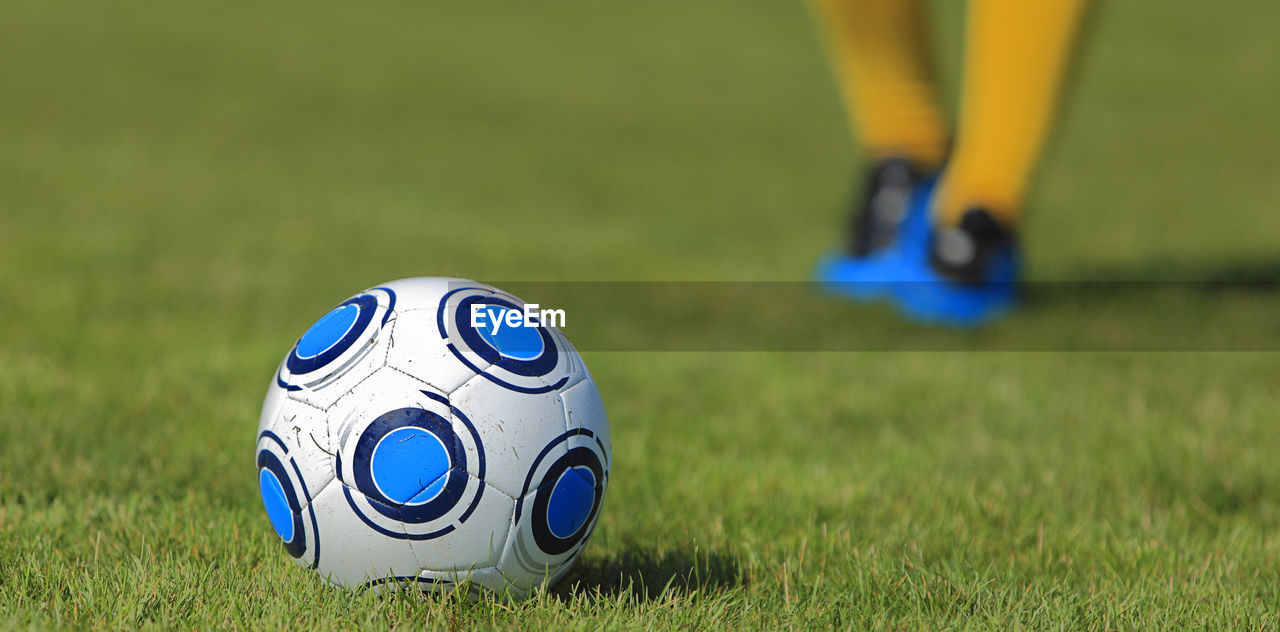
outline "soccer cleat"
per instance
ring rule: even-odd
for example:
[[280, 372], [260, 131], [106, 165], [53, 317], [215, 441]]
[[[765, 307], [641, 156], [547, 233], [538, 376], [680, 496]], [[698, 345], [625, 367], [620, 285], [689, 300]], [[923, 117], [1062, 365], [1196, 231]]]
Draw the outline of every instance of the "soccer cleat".
[[912, 190], [923, 178], [908, 160], [900, 158], [892, 158], [881, 161], [872, 168], [863, 189], [863, 198], [856, 206], [852, 215], [847, 253], [855, 257], [866, 257], [893, 244], [897, 237], [899, 228], [906, 216]]
[[927, 246], [923, 255], [904, 260], [899, 281], [893, 284], [893, 300], [905, 316], [924, 322], [963, 327], [977, 326], [1007, 312], [1016, 302], [1016, 283], [1020, 266], [1016, 240], [1012, 232], [995, 221], [986, 210], [977, 207], [968, 209], [957, 226], [934, 228], [927, 240]]
[[932, 196], [933, 178], [924, 179], [904, 160], [891, 160], [880, 163], [870, 174], [865, 198], [855, 214], [848, 247], [845, 253], [828, 255], [818, 262], [814, 275], [827, 291], [860, 301], [874, 300], [888, 296], [891, 283], [905, 274], [900, 268], [905, 257], [924, 257], [930, 226], [928, 202]]

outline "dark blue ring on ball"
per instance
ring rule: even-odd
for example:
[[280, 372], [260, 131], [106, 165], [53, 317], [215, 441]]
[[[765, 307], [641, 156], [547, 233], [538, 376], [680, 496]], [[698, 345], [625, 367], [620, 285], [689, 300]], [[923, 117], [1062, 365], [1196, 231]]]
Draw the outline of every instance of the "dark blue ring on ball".
[[[590, 449], [583, 447], [577, 447], [570, 450], [551, 465], [542, 479], [534, 496], [531, 517], [532, 532], [536, 544], [542, 551], [550, 555], [559, 555], [570, 550], [587, 536], [600, 507], [605, 483], [603, 466], [595, 453]], [[575, 467], [584, 467], [592, 472], [594, 479], [592, 504], [587, 514], [578, 527], [569, 535], [562, 537], [555, 534], [550, 524], [551, 518], [549, 513], [554, 489], [562, 474]]]
[[[402, 408], [382, 414], [363, 431], [355, 447], [352, 466], [356, 487], [373, 502], [369, 503], [375, 510], [392, 519], [407, 523], [419, 524], [440, 518], [456, 506], [467, 488], [466, 454], [462, 444], [456, 437], [448, 420], [433, 412], [420, 408]], [[428, 501], [420, 505], [404, 504], [383, 495], [375, 481], [373, 469], [373, 454], [381, 439], [395, 430], [407, 427], [419, 428], [433, 435], [445, 447], [450, 463], [443, 476], [445, 480], [443, 488]]]
[[538, 357], [530, 360], [522, 360], [505, 356], [489, 344], [471, 324], [471, 309], [473, 304], [496, 305], [523, 313], [523, 308], [510, 301], [491, 295], [485, 296], [469, 296], [460, 301], [455, 311], [455, 325], [465, 346], [489, 363], [515, 374], [528, 377], [538, 377], [546, 375], [556, 368], [559, 356], [554, 339], [546, 328], [538, 327], [537, 330], [543, 342], [543, 351]]
[[364, 336], [377, 308], [377, 298], [367, 293], [350, 299], [332, 309], [325, 316], [348, 305], [356, 305], [359, 311], [356, 321], [352, 324], [343, 337], [315, 357], [301, 358], [298, 353], [298, 343], [295, 344], [286, 361], [286, 366], [293, 375], [300, 375], [313, 372], [333, 362]]
[[286, 550], [293, 558], [300, 558], [306, 551], [306, 538], [301, 514], [302, 508], [287, 471], [284, 465], [276, 455], [266, 450], [258, 452], [257, 465], [260, 470], [265, 468], [271, 472], [280, 483], [285, 495], [292, 517], [293, 522], [292, 539], [283, 543]]

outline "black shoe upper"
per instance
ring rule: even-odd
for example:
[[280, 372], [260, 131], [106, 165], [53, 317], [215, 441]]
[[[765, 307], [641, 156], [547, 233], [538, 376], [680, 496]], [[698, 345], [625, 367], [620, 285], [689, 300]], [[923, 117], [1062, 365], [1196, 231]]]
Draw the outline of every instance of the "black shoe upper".
[[931, 265], [936, 271], [945, 276], [960, 281], [977, 283], [986, 280], [987, 264], [997, 252], [1013, 250], [1016, 245], [1013, 233], [991, 217], [988, 211], [980, 207], [973, 207], [966, 211], [957, 225], [949, 227], [937, 227], [929, 247]]
[[908, 160], [900, 158], [890, 158], [877, 163], [870, 171], [862, 191], [862, 197], [858, 198], [852, 214], [851, 230], [847, 247], [848, 252], [854, 256], [863, 257], [890, 245], [896, 237], [898, 227], [905, 214], [911, 191], [922, 180], [922, 175]]

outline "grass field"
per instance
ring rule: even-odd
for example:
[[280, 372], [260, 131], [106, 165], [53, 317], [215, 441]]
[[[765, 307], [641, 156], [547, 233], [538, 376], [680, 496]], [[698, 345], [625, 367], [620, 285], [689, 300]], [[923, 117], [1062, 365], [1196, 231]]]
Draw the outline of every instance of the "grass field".
[[[376, 282], [407, 276], [456, 275], [491, 281], [803, 281], [816, 257], [834, 242], [856, 157], [803, 5], [796, 2], [475, 2], [446, 5], [303, 3], [82, 3], [12, 0], [0, 9], [0, 628], [312, 629], [499, 628], [1275, 629], [1280, 623], [1279, 370], [1277, 348], [1280, 306], [1280, 164], [1278, 4], [1253, 0], [1222, 7], [1194, 0], [1109, 2], [1098, 10], [1061, 129], [1035, 193], [1025, 237], [1032, 280], [1249, 280], [1247, 287], [1181, 286], [1170, 295], [1134, 291], [1042, 301], [986, 331], [965, 335], [904, 325], [885, 307], [823, 306], [888, 352], [830, 352], [676, 352], [584, 350], [612, 417], [616, 464], [600, 526], [573, 575], [555, 590], [522, 605], [332, 591], [282, 553], [260, 503], [252, 463], [257, 413], [270, 373], [296, 336], [337, 300]], [[1156, 344], [1193, 335], [1221, 307], [1254, 327], [1246, 340], [1200, 339], [1197, 353], [1116, 352], [1149, 332], [1141, 315], [1168, 314]], [[942, 64], [955, 85], [958, 3], [938, 3]], [[584, 337], [613, 318], [610, 300], [581, 313]]]

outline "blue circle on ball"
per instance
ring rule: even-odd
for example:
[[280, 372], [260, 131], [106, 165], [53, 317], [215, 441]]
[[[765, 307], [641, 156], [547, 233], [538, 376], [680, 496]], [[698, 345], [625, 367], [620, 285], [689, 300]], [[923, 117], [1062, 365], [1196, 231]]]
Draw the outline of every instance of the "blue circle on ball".
[[297, 344], [296, 353], [299, 359], [306, 360], [320, 355], [332, 348], [342, 340], [357, 321], [360, 313], [360, 305], [353, 303], [348, 303], [331, 311], [311, 326], [303, 335]]
[[[477, 332], [485, 343], [505, 357], [522, 361], [534, 360], [541, 356], [545, 348], [541, 333], [537, 326], [525, 326], [523, 312], [496, 305], [482, 305], [479, 310], [484, 313], [484, 319], [478, 322]], [[506, 319], [508, 314], [513, 312], [519, 315], [519, 324], [511, 326]]]
[[290, 508], [283, 486], [275, 474], [268, 469], [264, 468], [260, 472], [259, 480], [261, 496], [272, 526], [283, 541], [287, 543], [293, 540], [294, 534], [294, 517]]
[[434, 434], [423, 428], [408, 426], [393, 430], [380, 439], [372, 454], [370, 465], [372, 477], [379, 490], [387, 499], [400, 504], [415, 505], [426, 503], [434, 498], [443, 490], [451, 463], [447, 448]]
[[561, 539], [568, 538], [577, 532], [586, 522], [590, 516], [595, 500], [595, 475], [588, 467], [577, 466], [568, 469], [560, 476], [551, 492], [547, 512], [547, 524], [552, 534]]

